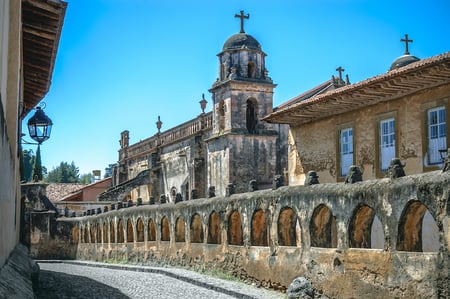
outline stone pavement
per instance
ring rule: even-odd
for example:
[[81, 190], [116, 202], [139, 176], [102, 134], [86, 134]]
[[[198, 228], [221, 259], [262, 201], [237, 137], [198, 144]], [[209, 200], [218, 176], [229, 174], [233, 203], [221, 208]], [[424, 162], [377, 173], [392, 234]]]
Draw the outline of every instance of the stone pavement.
[[43, 298], [47, 299], [56, 298], [111, 298], [115, 299], [130, 298], [215, 298], [221, 299], [232, 298], [266, 298], [270, 299], [285, 298], [285, 294], [256, 287], [237, 281], [232, 281], [209, 276], [183, 269], [113, 264], [79, 261], [38, 261], [41, 269], [38, 286], [34, 289], [38, 299]]

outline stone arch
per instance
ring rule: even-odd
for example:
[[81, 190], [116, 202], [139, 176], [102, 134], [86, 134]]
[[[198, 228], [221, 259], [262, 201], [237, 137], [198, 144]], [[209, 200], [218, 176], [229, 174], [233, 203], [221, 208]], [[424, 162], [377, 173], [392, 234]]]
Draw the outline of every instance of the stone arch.
[[90, 232], [89, 234], [90, 229], [88, 224], [86, 224], [85, 229], [84, 238], [85, 236], [85, 243], [89, 243], [90, 241]]
[[208, 232], [207, 243], [210, 244], [220, 244], [221, 242], [220, 220], [219, 216], [217, 212], [213, 211], [210, 215], [209, 217], [208, 228]]
[[221, 63], [220, 66], [220, 80], [224, 80], [226, 77], [226, 67], [224, 63]]
[[255, 76], [256, 71], [256, 67], [255, 62], [251, 61], [249, 61], [247, 65], [247, 70], [248, 78], [254, 78]]
[[258, 121], [257, 110], [258, 112], [258, 107], [256, 99], [252, 98], [247, 99], [246, 116], [246, 126], [249, 134], [255, 134], [256, 132], [256, 126]]
[[278, 237], [278, 245], [283, 246], [297, 246], [297, 232], [298, 218], [296, 214], [292, 208], [288, 207], [283, 207], [280, 212], [277, 223]]
[[88, 225], [85, 225], [83, 231], [83, 239], [84, 243], [89, 243], [89, 232]]
[[148, 241], [156, 241], [156, 227], [154, 222], [153, 219], [150, 219], [148, 222]]
[[397, 250], [401, 251], [422, 252], [438, 252], [440, 247], [439, 236], [439, 230], [435, 220], [428, 210], [428, 209], [422, 202], [413, 199], [412, 201], [408, 202], [403, 211], [399, 222], [397, 240]]
[[203, 243], [204, 237], [203, 228], [200, 215], [197, 213], [191, 217], [190, 228], [190, 239], [191, 243]]
[[108, 243], [108, 223], [105, 221], [103, 224], [103, 230], [102, 241], [104, 244]]
[[227, 230], [228, 244], [231, 245], [243, 245], [243, 233], [242, 222], [240, 213], [236, 210], [233, 210], [228, 219], [228, 232]]
[[364, 204], [360, 204], [355, 209], [350, 220], [348, 232], [349, 234], [349, 247], [354, 248], [371, 248], [384, 249], [384, 234], [383, 229], [381, 223], [379, 219], [376, 215], [375, 210], [369, 206]]
[[133, 220], [129, 219], [127, 221], [127, 243], [132, 243], [134, 241], [134, 237], [132, 221]]
[[115, 234], [114, 223], [112, 220], [110, 223], [110, 231], [109, 229], [110, 235], [110, 242], [112, 243], [116, 243]]
[[336, 248], [337, 246], [337, 231], [336, 220], [331, 211], [326, 205], [320, 204], [314, 211], [310, 223], [310, 241], [311, 247]]
[[161, 221], [161, 241], [170, 241], [170, 235], [169, 222], [167, 217], [165, 216], [164, 216]]
[[89, 228], [90, 236], [90, 243], [95, 243], [95, 231], [96, 229], [94, 224], [91, 224]]
[[140, 216], [137, 220], [136, 225], [137, 237], [136, 241], [139, 242], [144, 242], [144, 225], [143, 221], [141, 217]]
[[176, 219], [175, 228], [175, 242], [185, 242], [185, 222], [184, 220], [181, 216]]
[[73, 243], [77, 244], [79, 241], [79, 228], [76, 224], [72, 229], [72, 230], [71, 234]]
[[101, 224], [99, 223], [96, 224], [97, 236], [96, 243], [100, 243], [102, 242], [101, 239], [102, 235], [101, 228]]
[[224, 100], [220, 100], [219, 103], [218, 109], [219, 131], [221, 131], [225, 129], [225, 104]]
[[117, 243], [124, 243], [124, 227], [122, 219], [119, 219], [117, 227]]
[[254, 211], [252, 218], [251, 225], [251, 245], [256, 246], [268, 246], [268, 231], [267, 226], [266, 213], [261, 209]]

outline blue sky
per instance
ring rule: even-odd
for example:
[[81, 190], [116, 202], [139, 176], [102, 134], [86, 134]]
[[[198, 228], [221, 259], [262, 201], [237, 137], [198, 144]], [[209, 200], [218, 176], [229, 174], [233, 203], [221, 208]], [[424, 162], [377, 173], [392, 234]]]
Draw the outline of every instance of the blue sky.
[[239, 31], [239, 20], [233, 17], [242, 10], [251, 17], [245, 23], [245, 31], [257, 39], [266, 55], [266, 65], [270, 76], [277, 85], [273, 101], [276, 106], [336, 75], [336, 68], [342, 65], [352, 84], [385, 72], [393, 60], [404, 53], [404, 44], [399, 42], [406, 32], [414, 42], [410, 46], [410, 53], [420, 58], [425, 58], [450, 51], [450, 0], [409, 1], [317, 0], [268, 1], [262, 0], [185, 0], [72, 0], [68, 5], [50, 90], [45, 98], [47, 114], [54, 122], [52, 137], [41, 146], [42, 162], [50, 171], [62, 162], [74, 162], [83, 174], [99, 168], [103, 173], [108, 164], [117, 162], [120, 134], [124, 130], [130, 130], [130, 145], [155, 134], [158, 115], [163, 123], [163, 131], [195, 117], [201, 112], [199, 102], [203, 92], [208, 102], [206, 111], [211, 111], [211, 98], [208, 91], [218, 74], [218, 54], [227, 38]]

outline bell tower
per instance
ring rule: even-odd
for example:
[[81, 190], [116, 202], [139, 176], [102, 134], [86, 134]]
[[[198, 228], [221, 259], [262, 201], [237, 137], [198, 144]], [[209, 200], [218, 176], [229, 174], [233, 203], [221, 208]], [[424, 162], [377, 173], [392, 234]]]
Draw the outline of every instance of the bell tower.
[[266, 54], [262, 50], [260, 43], [252, 36], [246, 33], [244, 29], [244, 21], [249, 19], [250, 15], [242, 11], [234, 16], [240, 19], [240, 32], [229, 37], [224, 44], [221, 52], [217, 55], [219, 59], [219, 74], [211, 89], [213, 104], [213, 130], [212, 135], [208, 142], [210, 168], [208, 176], [210, 186], [215, 186], [217, 195], [225, 195], [227, 184], [234, 184], [237, 193], [247, 191], [247, 185], [250, 180], [256, 180], [260, 186], [270, 185], [274, 175], [275, 170], [276, 144], [277, 133], [269, 123], [262, 121], [263, 117], [273, 111], [273, 91], [276, 86], [268, 75], [265, 63]]

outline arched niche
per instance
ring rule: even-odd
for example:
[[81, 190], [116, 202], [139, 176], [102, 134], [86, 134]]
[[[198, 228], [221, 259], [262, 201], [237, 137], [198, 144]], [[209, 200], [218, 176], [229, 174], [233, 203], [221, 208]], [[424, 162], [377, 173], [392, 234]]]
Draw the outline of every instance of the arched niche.
[[325, 205], [321, 203], [314, 211], [312, 217], [310, 221], [310, 239], [311, 247], [333, 248], [337, 248], [337, 229], [335, 217], [333, 215], [331, 210]]
[[231, 245], [243, 245], [243, 233], [242, 222], [240, 213], [236, 210], [233, 210], [228, 219], [228, 232], [227, 230], [228, 244]]
[[169, 222], [167, 217], [165, 216], [164, 216], [161, 221], [161, 241], [170, 241], [170, 235]]
[[266, 215], [264, 211], [260, 209], [254, 212], [252, 217], [251, 226], [251, 245], [256, 246], [268, 246], [268, 231], [267, 226]]
[[351, 218], [348, 231], [349, 233], [349, 247], [354, 248], [368, 248], [384, 249], [384, 233], [383, 228], [381, 222], [375, 213], [375, 210], [369, 206], [364, 204], [360, 204], [354, 211]]
[[103, 229], [102, 240], [104, 244], [108, 243], [108, 224], [109, 223], [105, 222], [103, 224]]
[[72, 229], [72, 230], [71, 234], [73, 243], [77, 244], [79, 241], [79, 228], [76, 224]]
[[213, 211], [210, 215], [209, 217], [208, 228], [208, 234], [207, 243], [210, 244], [220, 244], [221, 242], [220, 220], [219, 216], [217, 212]]
[[141, 217], [140, 216], [137, 220], [136, 224], [137, 238], [136, 242], [144, 242], [144, 223]]
[[297, 235], [298, 219], [296, 214], [292, 208], [288, 207], [283, 207], [280, 212], [277, 223], [278, 239], [278, 245], [283, 246], [297, 246]]
[[397, 250], [401, 251], [422, 252], [438, 252], [440, 247], [439, 236], [439, 230], [435, 220], [424, 204], [417, 200], [413, 200], [408, 202], [403, 211], [399, 221], [397, 240]]
[[204, 237], [203, 228], [200, 215], [196, 213], [191, 217], [190, 228], [190, 239], [191, 243], [203, 243]]
[[148, 241], [156, 241], [156, 227], [154, 222], [153, 219], [150, 219], [148, 222]]
[[115, 228], [114, 223], [112, 220], [110, 223], [110, 231], [109, 229], [110, 235], [110, 242], [112, 243], [116, 243], [115, 234]]
[[124, 227], [122, 219], [119, 219], [117, 227], [117, 243], [124, 243]]
[[178, 217], [176, 220], [175, 227], [175, 242], [185, 242], [185, 222], [183, 218], [182, 217]]
[[129, 219], [127, 221], [127, 243], [132, 243], [134, 240], [133, 228], [132, 221], [133, 220]]

